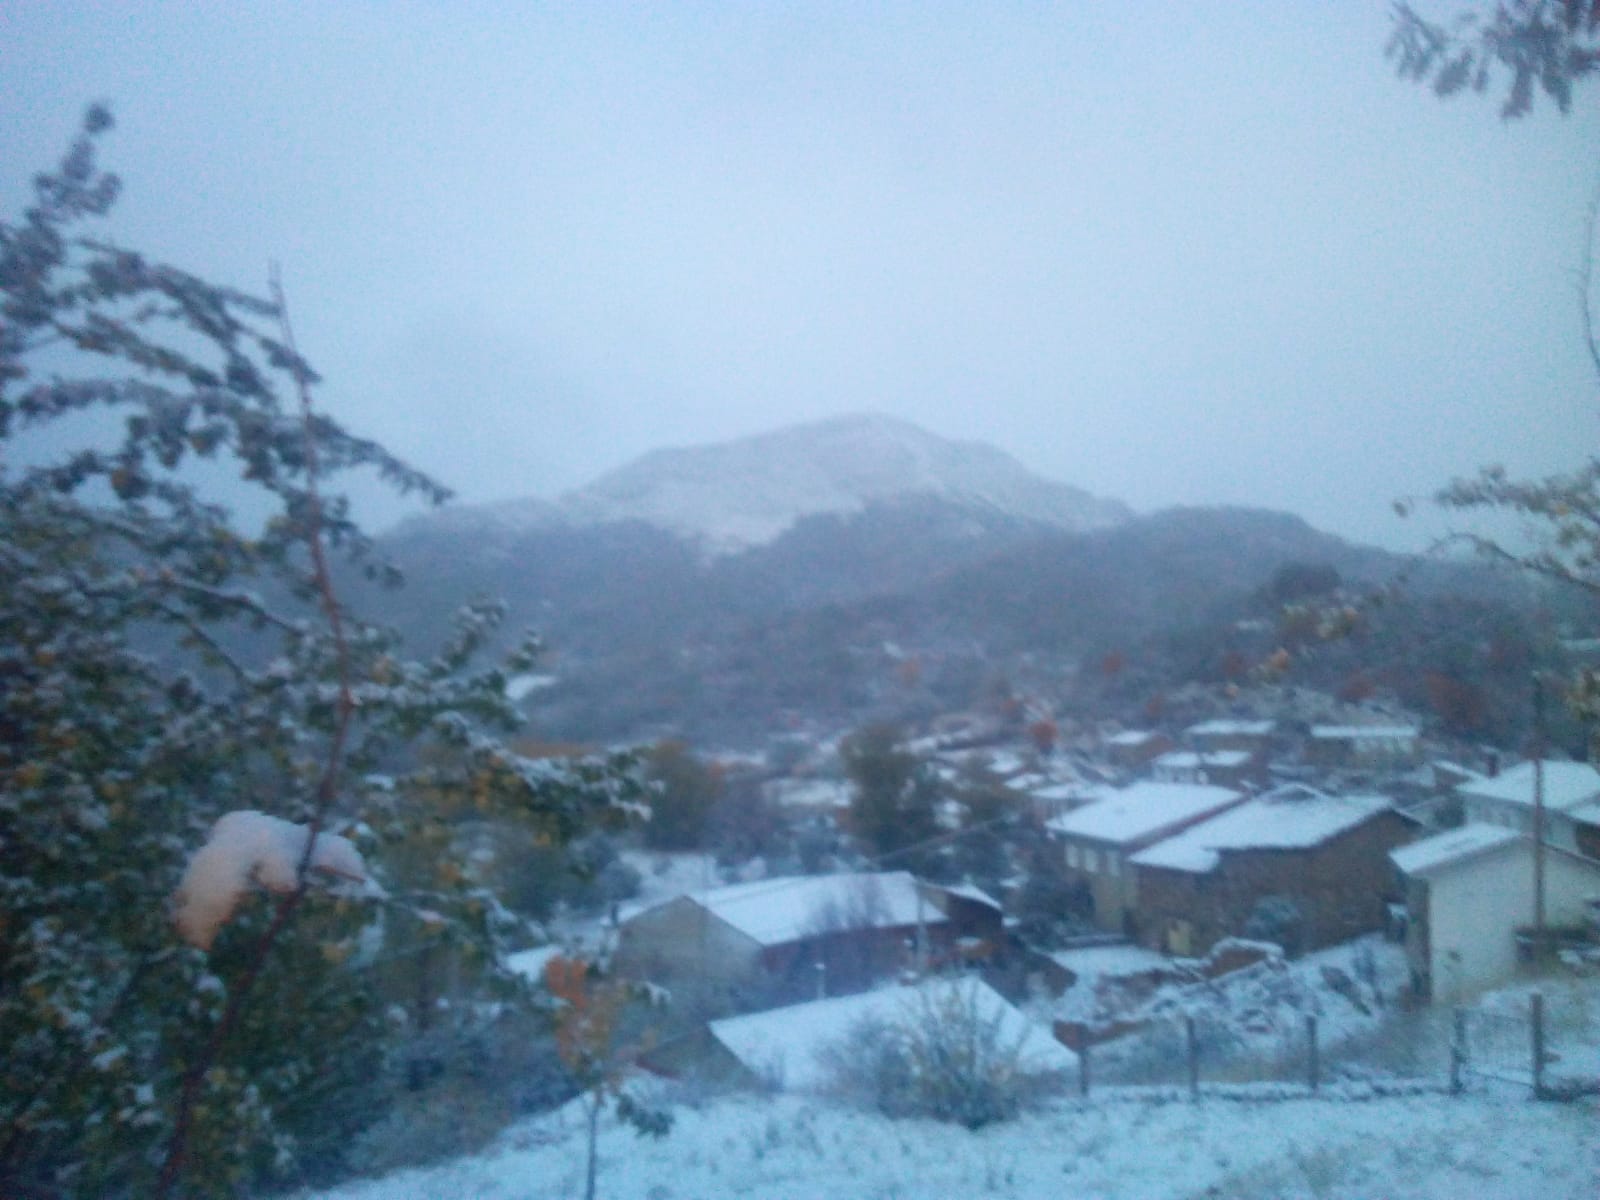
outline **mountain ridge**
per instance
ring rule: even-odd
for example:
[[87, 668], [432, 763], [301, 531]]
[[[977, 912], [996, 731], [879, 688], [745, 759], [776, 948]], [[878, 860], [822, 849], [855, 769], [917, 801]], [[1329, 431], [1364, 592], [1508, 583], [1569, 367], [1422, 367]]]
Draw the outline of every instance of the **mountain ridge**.
[[513, 538], [526, 529], [558, 524], [585, 527], [635, 520], [679, 537], [710, 557], [731, 554], [770, 544], [808, 516], [860, 513], [872, 504], [907, 499], [934, 499], [950, 505], [1076, 532], [1118, 524], [1133, 515], [1126, 505], [1038, 475], [1000, 449], [981, 442], [946, 439], [900, 418], [870, 413], [839, 416], [722, 442], [656, 449], [551, 501], [528, 498], [452, 508], [407, 521], [395, 531], [405, 535], [420, 526], [450, 527], [495, 538]]

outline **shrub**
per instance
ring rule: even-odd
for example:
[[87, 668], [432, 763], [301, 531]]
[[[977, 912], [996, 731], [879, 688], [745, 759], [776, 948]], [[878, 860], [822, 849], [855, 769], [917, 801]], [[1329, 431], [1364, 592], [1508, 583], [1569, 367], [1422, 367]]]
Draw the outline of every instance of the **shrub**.
[[925, 991], [900, 1020], [867, 1019], [857, 1024], [845, 1038], [824, 1052], [827, 1068], [840, 1092], [890, 1117], [929, 1117], [975, 1129], [1012, 1118], [1037, 1099], [1047, 1084], [1044, 1075], [1028, 1069], [1021, 1045], [1026, 1034], [1006, 1031], [1003, 1008], [984, 1005], [981, 985], [960, 983], [946, 988]]

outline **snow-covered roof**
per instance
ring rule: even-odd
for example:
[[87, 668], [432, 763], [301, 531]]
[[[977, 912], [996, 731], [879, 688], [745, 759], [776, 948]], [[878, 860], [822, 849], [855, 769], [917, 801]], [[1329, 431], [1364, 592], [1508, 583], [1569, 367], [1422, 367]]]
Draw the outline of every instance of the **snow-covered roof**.
[[1373, 740], [1380, 741], [1417, 739], [1420, 730], [1415, 725], [1348, 725], [1320, 724], [1311, 726], [1311, 738], [1325, 740]]
[[[1600, 798], [1600, 771], [1590, 764], [1560, 761], [1546, 761], [1543, 765], [1543, 791], [1545, 808], [1557, 811], [1566, 811]], [[1533, 806], [1534, 763], [1525, 761], [1495, 777], [1471, 781], [1457, 786], [1457, 793], [1463, 797], [1485, 799]]]
[[1243, 750], [1217, 750], [1204, 752], [1184, 751], [1174, 751], [1163, 754], [1154, 760], [1154, 766], [1172, 769], [1193, 769], [1211, 767], [1224, 768], [1242, 766], [1252, 761], [1251, 752]]
[[950, 1005], [969, 1006], [979, 1021], [995, 1023], [999, 1046], [1018, 1045], [1019, 1063], [1028, 1074], [1072, 1070], [1077, 1057], [982, 982], [971, 978], [952, 980], [938, 980], [824, 1000], [710, 1022], [711, 1035], [754, 1073], [790, 1089], [814, 1089], [829, 1082], [825, 1051], [848, 1038], [855, 1028], [868, 1021], [910, 1028], [935, 1019]]
[[1456, 864], [1486, 852], [1517, 841], [1525, 836], [1516, 830], [1481, 822], [1473, 822], [1391, 851], [1390, 856], [1396, 867], [1408, 875], [1424, 875]]
[[1567, 814], [1573, 821], [1585, 824], [1600, 825], [1600, 801], [1594, 801], [1568, 810]]
[[719, 919], [762, 945], [778, 945], [813, 935], [830, 928], [888, 928], [945, 922], [947, 918], [930, 902], [920, 900], [916, 879], [907, 871], [880, 873], [844, 873], [832, 875], [778, 877], [690, 894], [687, 898], [703, 907]]
[[1189, 727], [1185, 732], [1192, 737], [1219, 736], [1263, 736], [1272, 732], [1276, 722], [1270, 719], [1258, 720], [1236, 719], [1213, 719]]
[[786, 779], [771, 780], [762, 787], [766, 799], [781, 806], [814, 808], [847, 809], [851, 806], [852, 795], [850, 786], [842, 781], [823, 779]]
[[1111, 843], [1129, 843], [1160, 834], [1164, 830], [1216, 811], [1242, 798], [1239, 791], [1214, 785], [1141, 781], [1090, 804], [1048, 822], [1047, 828], [1058, 834], [1091, 838]]
[[1292, 798], [1255, 798], [1154, 845], [1131, 857], [1132, 864], [1202, 873], [1216, 868], [1223, 850], [1310, 848], [1354, 827], [1391, 808], [1393, 803], [1384, 796], [1322, 796]]
[[1002, 904], [978, 887], [968, 884], [961, 885], [937, 885], [939, 889], [953, 895], [973, 901], [996, 910], [1001, 910]]
[[1161, 735], [1153, 731], [1143, 730], [1125, 730], [1105, 739], [1107, 745], [1118, 746], [1137, 746]]

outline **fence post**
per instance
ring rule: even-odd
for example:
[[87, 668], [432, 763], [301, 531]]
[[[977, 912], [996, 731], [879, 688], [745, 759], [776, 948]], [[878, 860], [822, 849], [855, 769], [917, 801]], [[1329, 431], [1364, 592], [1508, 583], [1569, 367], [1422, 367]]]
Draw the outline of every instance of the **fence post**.
[[1310, 1090], [1314, 1093], [1318, 1092], [1320, 1080], [1320, 1068], [1318, 1038], [1318, 1023], [1315, 1014], [1307, 1014], [1305, 1018], [1308, 1053], [1308, 1079]]
[[1453, 1022], [1450, 1046], [1450, 1093], [1459, 1095], [1463, 1090], [1467, 1051], [1467, 1011], [1461, 1007], [1456, 1007], [1453, 1011]]
[[1080, 1095], [1085, 1098], [1089, 1096], [1091, 1085], [1091, 1055], [1092, 1037], [1087, 1026], [1085, 1026], [1079, 1052], [1080, 1065], [1079, 1080]]
[[1185, 1021], [1190, 1099], [1199, 1099], [1199, 1052], [1196, 1025], [1196, 1021], [1193, 1015], [1185, 1015]]
[[1542, 992], [1534, 991], [1530, 998], [1530, 1016], [1533, 1096], [1537, 1099], [1541, 1099], [1545, 1096], [1544, 1081], [1545, 1045], [1544, 1000]]

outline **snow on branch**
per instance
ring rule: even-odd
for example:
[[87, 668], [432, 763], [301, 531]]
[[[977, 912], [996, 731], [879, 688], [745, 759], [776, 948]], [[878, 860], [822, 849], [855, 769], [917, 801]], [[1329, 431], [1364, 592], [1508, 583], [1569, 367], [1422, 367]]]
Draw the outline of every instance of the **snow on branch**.
[[[299, 885], [298, 872], [305, 855], [311, 828], [252, 810], [229, 811], [215, 823], [205, 844], [191, 856], [175, 898], [174, 921], [183, 940], [208, 952], [218, 931], [231, 918], [243, 894], [254, 884], [276, 894], [294, 893]], [[366, 865], [355, 845], [343, 836], [318, 831], [306, 868], [331, 879], [367, 883]]]

